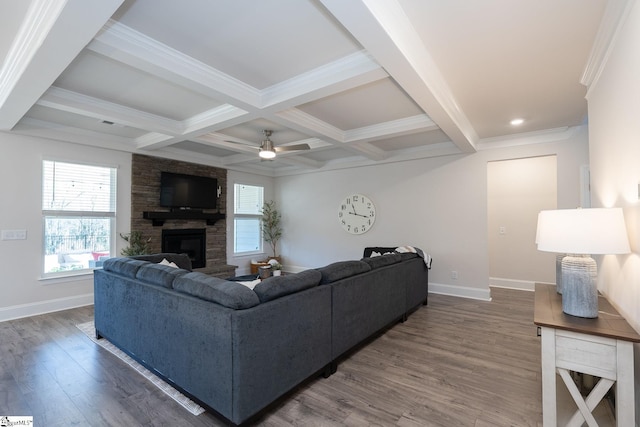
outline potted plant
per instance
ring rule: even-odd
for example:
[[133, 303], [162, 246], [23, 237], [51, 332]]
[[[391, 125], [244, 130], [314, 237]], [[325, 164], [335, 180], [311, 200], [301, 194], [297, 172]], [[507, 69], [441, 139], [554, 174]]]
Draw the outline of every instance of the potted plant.
[[275, 259], [271, 259], [267, 262], [271, 267], [272, 272], [273, 276], [280, 276], [282, 271], [283, 266]]
[[129, 233], [124, 235], [120, 232], [120, 237], [124, 239], [128, 243], [128, 247], [121, 249], [121, 255], [126, 256], [144, 255], [150, 253], [150, 249], [149, 244], [151, 241], [151, 237], [145, 240], [143, 237], [142, 232], [138, 231], [132, 231]]
[[277, 253], [277, 243], [282, 236], [281, 215], [277, 209], [274, 201], [265, 202], [262, 209], [262, 232], [264, 241], [270, 244], [272, 249], [273, 254], [272, 258], [279, 260]]

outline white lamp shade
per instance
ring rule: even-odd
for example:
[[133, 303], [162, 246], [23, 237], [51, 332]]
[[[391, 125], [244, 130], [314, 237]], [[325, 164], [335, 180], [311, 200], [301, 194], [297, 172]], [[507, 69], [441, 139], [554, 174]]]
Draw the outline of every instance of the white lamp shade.
[[630, 248], [622, 208], [590, 208], [584, 209], [548, 210], [539, 212], [536, 239], [538, 250], [549, 252], [579, 254], [622, 254], [630, 252]]

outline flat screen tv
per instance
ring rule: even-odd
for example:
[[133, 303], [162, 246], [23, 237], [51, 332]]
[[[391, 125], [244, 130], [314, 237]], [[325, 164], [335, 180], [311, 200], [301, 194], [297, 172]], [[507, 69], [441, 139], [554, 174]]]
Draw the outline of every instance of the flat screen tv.
[[217, 207], [217, 179], [208, 177], [199, 176], [166, 172], [161, 172], [160, 199], [160, 206], [175, 209], [213, 209]]

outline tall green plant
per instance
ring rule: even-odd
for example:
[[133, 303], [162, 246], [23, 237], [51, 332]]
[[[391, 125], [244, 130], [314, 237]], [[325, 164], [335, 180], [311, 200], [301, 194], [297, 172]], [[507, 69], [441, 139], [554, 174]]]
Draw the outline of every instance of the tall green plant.
[[120, 237], [124, 239], [128, 243], [128, 247], [121, 249], [121, 255], [126, 256], [144, 255], [150, 253], [150, 248], [149, 244], [151, 241], [151, 237], [145, 240], [143, 237], [142, 232], [138, 231], [132, 231], [129, 233], [124, 235], [120, 232]]
[[277, 243], [282, 236], [281, 215], [277, 209], [274, 201], [265, 202], [262, 209], [262, 232], [264, 241], [270, 244], [273, 252], [273, 258], [277, 257]]

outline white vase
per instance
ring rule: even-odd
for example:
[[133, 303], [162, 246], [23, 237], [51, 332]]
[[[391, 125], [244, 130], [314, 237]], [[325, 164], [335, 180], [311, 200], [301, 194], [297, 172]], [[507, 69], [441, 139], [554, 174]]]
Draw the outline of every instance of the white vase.
[[273, 276], [280, 276], [281, 274], [281, 270], [274, 270], [273, 272]]

